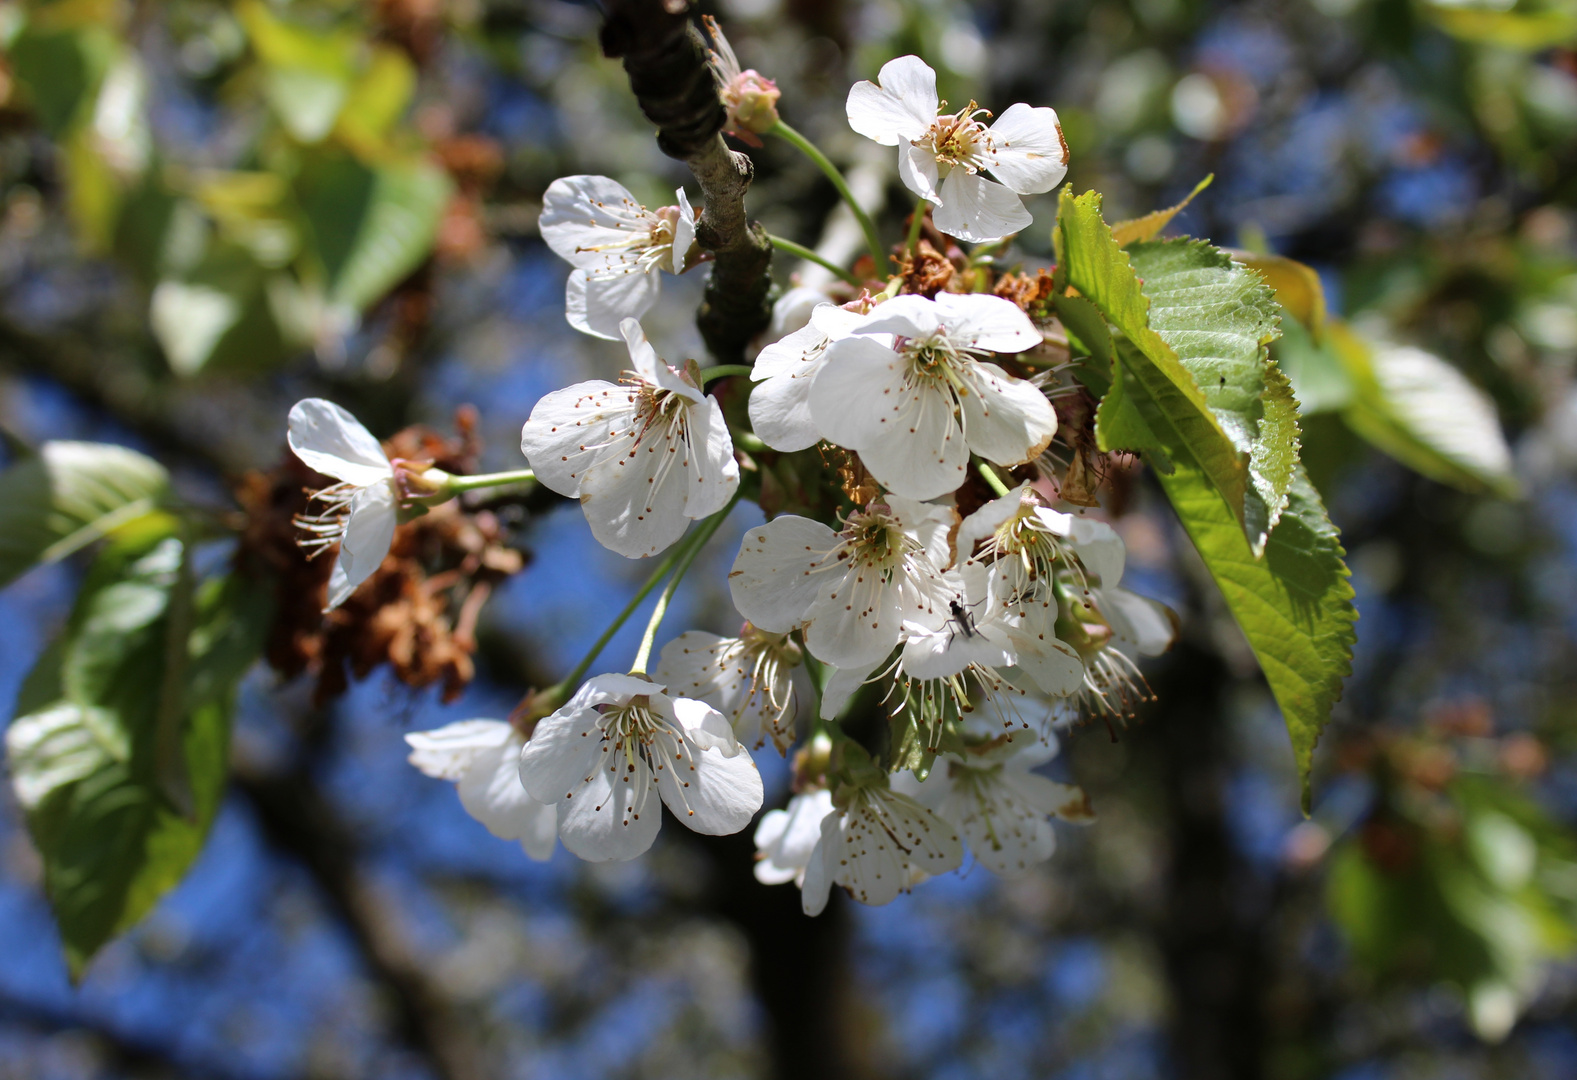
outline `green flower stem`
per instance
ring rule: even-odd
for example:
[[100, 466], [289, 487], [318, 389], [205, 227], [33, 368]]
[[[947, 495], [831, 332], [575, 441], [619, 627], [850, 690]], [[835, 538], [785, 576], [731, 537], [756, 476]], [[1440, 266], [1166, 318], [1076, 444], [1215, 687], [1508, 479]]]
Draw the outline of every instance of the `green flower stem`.
[[1006, 496], [1010, 490], [994, 470], [984, 460], [977, 463], [977, 472], [995, 492], [999, 496]]
[[816, 263], [831, 272], [850, 285], [859, 287], [863, 282], [851, 272], [843, 269], [811, 249], [785, 238], [769, 234], [769, 240], [775, 248], [802, 259]]
[[726, 364], [705, 368], [700, 371], [700, 378], [703, 386], [714, 379], [736, 376], [750, 376], [753, 370], [750, 365]]
[[919, 199], [911, 219], [905, 244], [905, 249], [910, 253], [912, 257], [918, 254], [918, 242], [925, 215], [930, 205], [926, 199]]
[[656, 634], [666, 614], [667, 608], [681, 581], [701, 549], [715, 532], [739, 500], [741, 493], [737, 488], [733, 496], [724, 508], [706, 519], [687, 544], [665, 589], [659, 597], [650, 617], [637, 653], [629, 673], [645, 675]]
[[470, 476], [450, 476], [445, 483], [445, 490], [452, 495], [468, 491], [519, 483], [534, 482], [536, 478], [532, 470], [528, 469]]
[[864, 234], [871, 254], [876, 265], [875, 272], [881, 275], [885, 269], [882, 248], [877, 230], [870, 217], [855, 199], [840, 171], [832, 163], [814, 144], [780, 119], [767, 133], [777, 135], [789, 142], [811, 159], [833, 184], [856, 218]]

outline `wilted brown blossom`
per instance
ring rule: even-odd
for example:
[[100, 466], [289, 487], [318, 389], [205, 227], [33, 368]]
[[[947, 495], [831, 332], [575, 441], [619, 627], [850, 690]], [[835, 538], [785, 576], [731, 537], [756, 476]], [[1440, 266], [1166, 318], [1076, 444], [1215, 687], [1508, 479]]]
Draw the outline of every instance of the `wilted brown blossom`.
[[[236, 560], [242, 572], [271, 576], [275, 583], [274, 617], [265, 650], [269, 665], [288, 679], [307, 672], [316, 678], [315, 699], [320, 705], [346, 691], [351, 677], [362, 679], [387, 662], [398, 680], [415, 689], [441, 683], [445, 701], [456, 699], [474, 675], [475, 628], [482, 607], [495, 584], [524, 568], [524, 554], [506, 545], [503, 527], [492, 512], [470, 510], [453, 500], [397, 527], [389, 554], [378, 569], [343, 605], [326, 615], [322, 611], [333, 560], [308, 560], [298, 546], [293, 517], [305, 510], [308, 492], [324, 486], [325, 480], [287, 454], [276, 468], [243, 476], [237, 495], [247, 518]], [[446, 438], [421, 425], [405, 429], [383, 444], [391, 458], [430, 463], [447, 472], [461, 475], [476, 471], [475, 415], [464, 409], [457, 417], [460, 438]]]

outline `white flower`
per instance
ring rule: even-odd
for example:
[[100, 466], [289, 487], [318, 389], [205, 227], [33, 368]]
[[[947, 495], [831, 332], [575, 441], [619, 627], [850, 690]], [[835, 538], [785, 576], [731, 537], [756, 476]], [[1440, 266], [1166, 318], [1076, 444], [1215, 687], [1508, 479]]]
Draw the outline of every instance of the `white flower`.
[[779, 753], [785, 753], [794, 741], [797, 700], [791, 672], [802, 660], [799, 647], [783, 634], [764, 632], [747, 623], [738, 638], [726, 638], [700, 631], [688, 631], [664, 646], [655, 673], [656, 679], [684, 696], [705, 702], [727, 716], [740, 743], [759, 749], [769, 735]]
[[979, 863], [1001, 875], [1014, 875], [1052, 857], [1057, 840], [1048, 816], [1083, 824], [1095, 819], [1086, 794], [1081, 787], [1053, 781], [1030, 770], [1056, 756], [1057, 746], [1035, 742], [1025, 746], [1002, 744], [988, 745], [975, 752], [939, 760], [916, 800], [933, 807], [939, 816], [958, 827]]
[[754, 69], [742, 69], [735, 53], [715, 18], [704, 15], [703, 20], [714, 46], [709, 52], [710, 65], [728, 116], [724, 131], [759, 149], [763, 144], [758, 136], [771, 130], [780, 121], [776, 106], [781, 93], [772, 80], [767, 79]]
[[296, 402], [289, 414], [287, 443], [299, 459], [315, 471], [332, 477], [339, 482], [314, 494], [312, 499], [325, 505], [323, 514], [297, 517], [296, 524], [309, 534], [300, 544], [312, 557], [339, 541], [340, 548], [328, 587], [326, 612], [340, 606], [381, 564], [389, 550], [397, 523], [399, 499], [393, 466], [374, 437], [350, 413], [332, 402], [314, 398]]
[[[810, 396], [813, 381], [825, 364], [828, 346], [865, 320], [862, 314], [824, 301], [814, 308], [807, 324], [762, 349], [754, 361], [751, 378], [757, 381], [749, 400], [748, 411], [754, 433], [771, 448], [787, 453], [811, 447], [823, 437], [811, 415]], [[891, 336], [884, 335], [872, 340], [891, 345]]]
[[626, 319], [621, 325], [634, 365], [623, 386], [593, 379], [547, 395], [537, 403], [522, 431], [522, 449], [540, 482], [561, 495], [578, 498], [594, 536], [601, 544], [629, 558], [647, 557], [666, 548], [682, 535], [690, 519], [702, 519], [725, 507], [739, 483], [739, 470], [726, 424], [716, 400], [704, 394], [694, 382], [659, 359], [636, 319]]
[[803, 886], [806, 870], [821, 835], [821, 826], [826, 817], [834, 812], [831, 793], [824, 788], [793, 795], [786, 809], [768, 811], [762, 818], [754, 835], [758, 856], [754, 869], [755, 877], [764, 884], [780, 884], [792, 881], [799, 886]]
[[[900, 147], [899, 170], [904, 183], [913, 193], [937, 206], [933, 219], [941, 232], [969, 242], [991, 241], [1019, 231], [1033, 223], [1019, 196], [1051, 191], [1066, 175], [1068, 152], [1054, 109], [1015, 103], [988, 128], [976, 118], [984, 112], [972, 102], [957, 114], [941, 115], [934, 71], [916, 56], [904, 56], [888, 62], [879, 72], [879, 85], [864, 80], [852, 87], [845, 106], [851, 128], [880, 144]], [[988, 168], [1000, 183], [981, 177], [980, 170]]]
[[890, 790], [884, 783], [843, 789], [837, 801], [843, 804], [821, 822], [821, 834], [807, 864], [802, 883], [802, 906], [805, 914], [814, 916], [824, 910], [832, 884], [839, 885], [862, 904], [877, 905], [888, 903], [915, 881], [956, 869], [962, 862], [962, 844], [954, 828], [909, 797]]
[[728, 579], [735, 607], [757, 628], [783, 634], [805, 624], [804, 643], [817, 658], [838, 668], [867, 670], [894, 649], [905, 622], [939, 623], [946, 618], [951, 592], [940, 571], [948, 560], [948, 538], [955, 511], [889, 495], [886, 501], [848, 515], [841, 533], [810, 519], [786, 514], [747, 532]]
[[551, 857], [557, 833], [557, 807], [531, 799], [520, 781], [519, 757], [526, 740], [508, 723], [480, 719], [457, 722], [435, 730], [406, 734], [405, 739], [413, 749], [408, 761], [427, 776], [457, 782], [458, 795], [467, 812], [500, 839], [518, 840], [528, 856], [542, 862]]
[[981, 358], [993, 352], [1020, 352], [1039, 344], [1043, 337], [1026, 314], [1012, 302], [989, 294], [940, 294], [934, 301], [915, 295], [900, 296], [881, 304], [828, 348], [825, 362], [810, 385], [809, 415], [824, 438], [859, 453], [868, 471], [888, 489], [909, 498], [930, 499], [954, 490], [964, 481], [970, 451], [993, 463], [1009, 467], [1032, 459], [1048, 446], [1057, 426], [1055, 410], [1039, 389]]
[[588, 334], [617, 341], [622, 319], [642, 316], [654, 303], [660, 291], [660, 270], [680, 274], [694, 239], [696, 216], [682, 187], [675, 192], [679, 204], [652, 211], [640, 205], [626, 188], [606, 176], [580, 175], [556, 179], [546, 190], [538, 228], [549, 247], [576, 268], [568, 279], [565, 316], [573, 327]]
[[532, 798], [557, 806], [558, 835], [568, 850], [589, 861], [628, 860], [649, 849], [661, 823], [660, 798], [679, 821], [700, 834], [721, 835], [742, 830], [763, 803], [763, 785], [751, 757], [739, 746], [725, 717], [706, 703], [667, 695], [663, 686], [632, 675], [604, 674], [588, 679], [565, 706], [539, 722], [519, 758], [519, 777]]

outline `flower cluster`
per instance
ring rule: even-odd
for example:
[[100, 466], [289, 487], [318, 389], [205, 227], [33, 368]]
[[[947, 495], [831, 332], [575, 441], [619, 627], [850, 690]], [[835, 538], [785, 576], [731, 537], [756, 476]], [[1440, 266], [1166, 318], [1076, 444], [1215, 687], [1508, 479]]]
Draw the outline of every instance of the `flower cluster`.
[[[650, 211], [605, 176], [555, 180], [544, 197], [542, 238], [573, 266], [565, 303], [570, 324], [591, 335], [623, 338], [630, 364], [619, 382], [591, 379], [545, 395], [523, 424], [521, 447], [537, 483], [578, 502], [595, 540], [629, 559], [666, 555], [647, 588], [669, 577], [633, 666], [582, 681], [595, 650], [562, 684], [530, 695], [509, 721], [472, 720], [408, 737], [419, 770], [457, 783], [463, 806], [494, 833], [545, 859], [556, 839], [585, 860], [631, 859], [652, 846], [664, 806], [689, 829], [712, 834], [742, 830], [762, 807], [763, 789], [750, 749], [795, 747], [795, 796], [756, 827], [759, 879], [799, 884], [807, 914], [821, 912], [834, 885], [873, 905], [962, 864], [965, 848], [996, 873], [1020, 873], [1053, 854], [1052, 818], [1090, 820], [1084, 792], [1036, 772], [1056, 754], [1056, 715], [1124, 716], [1148, 692], [1136, 663], [1170, 644], [1173, 626], [1165, 609], [1122, 588], [1125, 548], [1110, 524], [1058, 509], [1059, 402], [1073, 392], [1058, 376], [1059, 356], [1039, 277], [992, 276], [910, 237], [907, 268], [878, 292], [789, 292], [749, 369], [663, 361], [637, 321], [656, 301], [661, 273], [680, 273], [706, 257], [695, 246], [696, 215], [681, 188], [675, 206]], [[998, 241], [1031, 223], [1020, 196], [1051, 190], [1066, 172], [1067, 152], [1053, 110], [1014, 104], [988, 128], [975, 104], [944, 114], [930, 67], [903, 56], [849, 92], [848, 117], [853, 130], [900, 149], [899, 173], [941, 233], [964, 242]], [[291, 444], [306, 462], [341, 481], [318, 495], [329, 511], [303, 524], [316, 547], [340, 543], [339, 599], [367, 575], [403, 505], [446, 496], [445, 485], [387, 460], [367, 432], [332, 404], [304, 401], [291, 417]], [[700, 547], [743, 493], [769, 511], [766, 523], [747, 528], [727, 580], [742, 625], [732, 637], [691, 629], [665, 644], [650, 675], [646, 668], [669, 597]], [[784, 134], [776, 85], [740, 64], [714, 24], [712, 62], [730, 133], [757, 146], [761, 134]], [[767, 486], [785, 469], [822, 471], [834, 496], [788, 514], [770, 503]], [[922, 253], [946, 271], [916, 273]]]

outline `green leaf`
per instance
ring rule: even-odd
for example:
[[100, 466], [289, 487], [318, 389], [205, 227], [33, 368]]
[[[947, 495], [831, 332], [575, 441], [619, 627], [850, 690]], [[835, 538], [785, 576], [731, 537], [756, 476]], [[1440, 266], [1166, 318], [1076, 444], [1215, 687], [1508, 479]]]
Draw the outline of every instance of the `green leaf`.
[[9, 62], [22, 84], [26, 87], [39, 120], [47, 135], [57, 139], [72, 128], [86, 121], [103, 77], [120, 51], [119, 43], [106, 27], [82, 27], [38, 29], [30, 26], [18, 36], [8, 53]]
[[1125, 393], [1140, 387], [1153, 408], [1145, 418], [1152, 438], [1139, 442], [1143, 432], [1135, 423], [1113, 424], [1114, 419], [1133, 420], [1126, 411], [1103, 408], [1098, 415], [1097, 437], [1102, 450], [1130, 450], [1148, 454], [1162, 468], [1159, 458], [1175, 444], [1186, 444], [1240, 523], [1243, 519], [1245, 495], [1249, 486], [1248, 454], [1234, 445], [1211, 409], [1198, 383], [1170, 346], [1149, 324], [1150, 301], [1125, 254], [1100, 216], [1100, 194], [1093, 192], [1075, 198], [1064, 188], [1058, 218], [1059, 276], [1097, 307], [1110, 325], [1125, 336], [1131, 348], [1118, 348]]
[[1513, 499], [1520, 491], [1493, 400], [1451, 365], [1420, 348], [1368, 343], [1341, 323], [1330, 324], [1331, 340], [1354, 386], [1353, 396], [1342, 416], [1358, 435], [1422, 475], [1473, 493], [1490, 492]]
[[1113, 236], [1119, 246], [1126, 247], [1134, 243], [1152, 240], [1205, 189], [1212, 183], [1215, 174], [1209, 174], [1182, 200], [1173, 206], [1152, 212], [1136, 219], [1118, 222], [1112, 225]]
[[363, 312], [427, 259], [453, 188], [446, 173], [423, 159], [369, 166], [344, 153], [326, 152], [310, 160], [298, 180], [298, 196], [316, 242], [316, 250], [323, 267], [330, 302]]
[[1268, 358], [1268, 344], [1279, 335], [1279, 313], [1274, 296], [1257, 273], [1234, 262], [1231, 257], [1203, 241], [1183, 239], [1135, 244], [1127, 252], [1150, 305], [1148, 324], [1161, 337], [1195, 379], [1206, 402], [1235, 449], [1249, 457], [1249, 481], [1242, 517], [1253, 548], [1259, 554], [1284, 507], [1297, 460], [1299, 436], [1296, 405], [1288, 382]]
[[236, 6], [236, 12], [263, 67], [263, 93], [278, 120], [293, 137], [302, 143], [317, 144], [331, 132], [349, 95], [360, 42], [356, 34], [323, 30], [278, 18], [263, 3], [249, 0]]
[[1421, 5], [1429, 19], [1446, 32], [1469, 43], [1497, 45], [1517, 49], [1535, 51], [1577, 41], [1577, 11], [1568, 3], [1545, 4], [1525, 1], [1511, 6], [1495, 3], [1486, 4], [1426, 2]]
[[[200, 850], [222, 793], [234, 687], [261, 650], [269, 600], [256, 584], [236, 578], [208, 582], [182, 615], [186, 552], [181, 540], [167, 533], [107, 546], [90, 573], [66, 629], [29, 674], [5, 740], [13, 785], [44, 863], [44, 885], [59, 925], [71, 974], [78, 979], [98, 948], [142, 918], [165, 892], [179, 882]], [[177, 807], [169, 797], [170, 757], [178, 760], [188, 807]], [[162, 722], [164, 709], [176, 716], [176, 724]]]
[[132, 522], [152, 513], [168, 491], [168, 474], [162, 465], [135, 451], [107, 444], [58, 441], [45, 443], [37, 455], [15, 464], [0, 474], [0, 587], [36, 564], [56, 561]]

